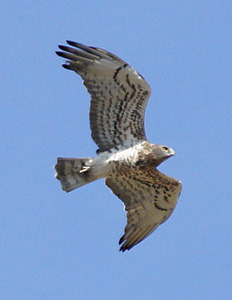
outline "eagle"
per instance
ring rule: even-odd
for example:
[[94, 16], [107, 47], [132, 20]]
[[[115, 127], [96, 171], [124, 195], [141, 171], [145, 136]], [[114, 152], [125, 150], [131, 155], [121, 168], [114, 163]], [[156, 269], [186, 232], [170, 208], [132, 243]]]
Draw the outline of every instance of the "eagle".
[[144, 118], [146, 106], [151, 92], [150, 86], [141, 74], [120, 58], [106, 50], [95, 47], [91, 47], [72, 41], [67, 41], [68, 46], [59, 45], [60, 50], [55, 53], [65, 59], [64, 68], [75, 72], [82, 77], [83, 83], [91, 96], [90, 114], [90, 125], [92, 138], [98, 147], [97, 157], [77, 158], [68, 158], [58, 157], [55, 167], [56, 173], [55, 177], [61, 182], [62, 189], [68, 192], [101, 178], [106, 178], [105, 183], [124, 203], [127, 214], [127, 223], [123, 236], [119, 239], [120, 251], [129, 250], [148, 236], [161, 224], [169, 218], [175, 207], [182, 188], [181, 182], [160, 172], [157, 168], [160, 164], [175, 154], [172, 148], [162, 145], [152, 144], [147, 140], [144, 127]]

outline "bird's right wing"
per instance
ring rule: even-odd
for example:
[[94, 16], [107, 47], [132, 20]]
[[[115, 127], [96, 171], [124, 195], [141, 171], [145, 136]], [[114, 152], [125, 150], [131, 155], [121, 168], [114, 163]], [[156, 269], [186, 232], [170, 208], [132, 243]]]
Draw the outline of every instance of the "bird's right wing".
[[154, 169], [155, 170], [142, 171], [135, 174], [130, 174], [122, 175], [116, 174], [112, 177], [108, 177], [106, 180], [106, 185], [124, 202], [127, 213], [127, 225], [125, 228], [125, 233], [120, 239], [119, 244], [122, 244], [120, 250], [123, 251], [128, 250], [140, 242], [155, 230], [158, 226], [169, 218], [175, 207], [182, 188], [181, 182], [173, 178], [169, 177]]
[[149, 85], [141, 75], [129, 65], [114, 54], [100, 48], [90, 47], [74, 42], [68, 41], [66, 42], [73, 47], [63, 46], [58, 46], [64, 52], [58, 51], [56, 52], [58, 55], [67, 59], [67, 63], [63, 65], [66, 69], [73, 70], [83, 78], [84, 84], [87, 88], [91, 96], [90, 123], [93, 139], [99, 147], [99, 151], [105, 151], [118, 145], [124, 145], [128, 147], [146, 139], [144, 128], [144, 115], [148, 99], [151, 91]]

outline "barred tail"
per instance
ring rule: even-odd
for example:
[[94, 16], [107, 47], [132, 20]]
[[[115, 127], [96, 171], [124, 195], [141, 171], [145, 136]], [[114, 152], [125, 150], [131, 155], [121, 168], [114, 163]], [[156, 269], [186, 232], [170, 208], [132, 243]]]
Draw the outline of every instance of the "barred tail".
[[55, 168], [56, 172], [55, 177], [59, 180], [61, 181], [62, 189], [67, 192], [71, 191], [74, 189], [89, 183], [97, 179], [97, 178], [92, 177], [89, 171], [90, 167], [90, 164], [93, 159], [91, 158], [83, 158], [79, 159], [75, 158], [57, 158], [57, 163], [54, 168]]

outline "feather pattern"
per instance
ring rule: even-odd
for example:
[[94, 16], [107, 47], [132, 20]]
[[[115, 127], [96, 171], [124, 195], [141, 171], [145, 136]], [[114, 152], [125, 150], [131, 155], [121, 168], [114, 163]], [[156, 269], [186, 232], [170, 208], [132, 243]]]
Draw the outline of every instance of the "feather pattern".
[[141, 141], [146, 139], [144, 128], [144, 115], [148, 99], [150, 95], [150, 88], [148, 84], [140, 74], [136, 72], [133, 68], [115, 55], [103, 49], [85, 46], [79, 43], [67, 41], [72, 47], [64, 46], [58, 46], [63, 52], [57, 51], [58, 55], [68, 59], [64, 67], [74, 71], [80, 75], [84, 79], [84, 84], [91, 96], [90, 121], [90, 125], [93, 139], [99, 147], [99, 151], [106, 151], [118, 145], [132, 146]]
[[128, 250], [140, 242], [149, 235], [161, 224], [169, 218], [175, 208], [182, 186], [180, 181], [163, 174], [156, 169], [151, 169], [151, 170], [131, 172], [130, 174], [127, 170], [126, 174], [118, 173], [114, 174], [106, 179], [106, 185], [122, 200], [125, 205], [125, 208], [127, 212], [127, 225], [125, 229], [125, 233], [120, 239], [119, 244], [123, 244], [120, 249], [122, 251]]
[[146, 107], [151, 91], [149, 85], [139, 73], [119, 57], [105, 50], [94, 47], [89, 47], [79, 43], [68, 41], [69, 46], [59, 46], [60, 50], [55, 53], [68, 60], [62, 67], [74, 71], [82, 77], [84, 84], [91, 96], [90, 115], [90, 125], [93, 139], [99, 148], [98, 156], [94, 158], [76, 158], [72, 159], [58, 158], [56, 167], [56, 178], [61, 181], [62, 189], [69, 191], [101, 178], [106, 178], [106, 185], [123, 201], [127, 215], [127, 223], [124, 234], [119, 241], [121, 251], [129, 250], [149, 235], [161, 224], [169, 218], [175, 207], [182, 188], [181, 182], [158, 171], [156, 167], [175, 154], [173, 149], [166, 146], [152, 144], [147, 141], [144, 128], [144, 116]]

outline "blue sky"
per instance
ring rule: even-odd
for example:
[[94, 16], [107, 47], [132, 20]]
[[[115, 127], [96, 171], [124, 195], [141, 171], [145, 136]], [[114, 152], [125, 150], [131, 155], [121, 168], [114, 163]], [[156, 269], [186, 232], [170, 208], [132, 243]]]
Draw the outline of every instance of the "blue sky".
[[[106, 1], [87, 1], [4, 1], [1, 7], [0, 33], [1, 37], [0, 63], [1, 67], [1, 141], [0, 154], [1, 168], [0, 265], [0, 299], [46, 299], [117, 300], [122, 299], [145, 300], [161, 299], [170, 300], [232, 299], [231, 219], [232, 201], [231, 197], [232, 95], [232, 28], [232, 1]], [[76, 157], [94, 156], [97, 148], [91, 139], [88, 119], [89, 97], [77, 75], [61, 68], [62, 59], [56, 56], [57, 45], [65, 43], [66, 38], [107, 49], [121, 57], [139, 71], [148, 80], [153, 90], [146, 114], [146, 130], [149, 140], [154, 143], [167, 145], [175, 149], [177, 156], [169, 160], [160, 167], [161, 171], [183, 181], [183, 191], [173, 216], [147, 239], [130, 251], [123, 253], [119, 252], [118, 240], [123, 233], [126, 220], [121, 201], [106, 188], [101, 180], [67, 194], [61, 190], [59, 182], [54, 179], [53, 167], [57, 156]]]

